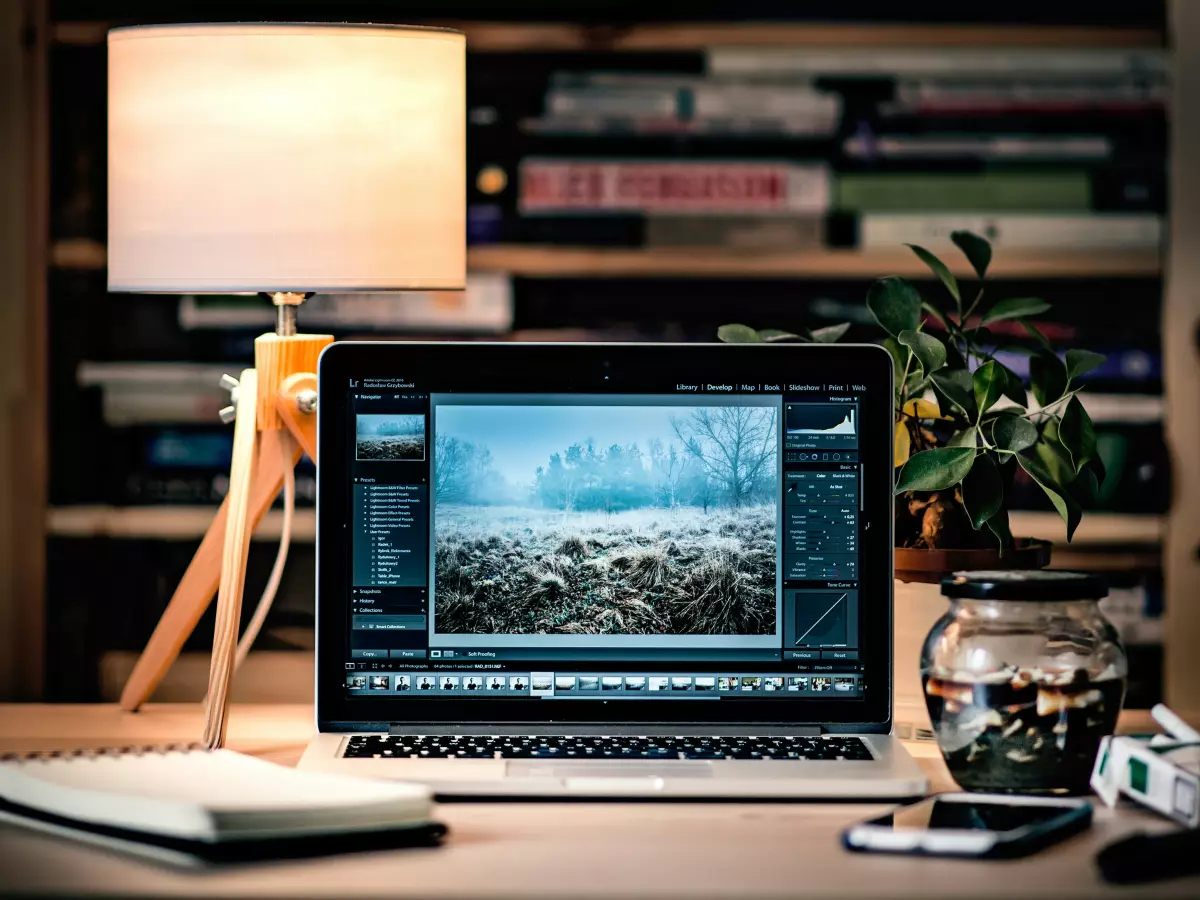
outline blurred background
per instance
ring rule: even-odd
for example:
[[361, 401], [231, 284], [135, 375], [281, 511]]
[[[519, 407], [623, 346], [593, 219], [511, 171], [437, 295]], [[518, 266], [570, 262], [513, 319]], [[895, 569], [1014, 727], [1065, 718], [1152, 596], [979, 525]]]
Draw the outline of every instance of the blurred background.
[[[1054, 566], [1105, 572], [1114, 588], [1105, 607], [1130, 647], [1134, 707], [1162, 698], [1200, 705], [1200, 677], [1187, 651], [1200, 632], [1195, 604], [1198, 497], [1196, 302], [1187, 255], [1200, 186], [1172, 157], [1196, 159], [1200, 137], [1182, 101], [1200, 46], [1200, 15], [1186, 3], [1151, 0], [1115, 7], [1065, 2], [796, 4], [786, 19], [772, 2], [692, 3], [686, 16], [655, 14], [632, 2], [149, 2], [145, 0], [9, 0], [1, 13], [3, 116], [0, 349], [4, 420], [0, 697], [76, 701], [114, 700], [224, 493], [232, 433], [215, 415], [227, 400], [216, 379], [251, 362], [253, 337], [272, 326], [271, 307], [252, 298], [106, 294], [106, 31], [110, 26], [168, 21], [331, 20], [448, 24], [468, 33], [468, 290], [462, 294], [316, 296], [301, 311], [303, 329], [374, 340], [710, 341], [725, 321], [795, 330], [851, 321], [849, 340], [876, 338], [863, 301], [872, 278], [899, 273], [934, 288], [906, 240], [946, 253], [951, 229], [969, 227], [995, 242], [994, 291], [1054, 303], [1045, 331], [1054, 342], [1107, 353], [1085, 397], [1109, 474], [1099, 508], [1086, 517], [1072, 544], [1056, 546]], [[233, 695], [236, 700], [311, 698], [314, 473], [301, 467], [299, 528], [280, 596]], [[620, 213], [596, 207], [587, 185], [611, 165], [659, 178], [680, 160], [704, 164], [704, 174], [744, 185], [786, 185], [786, 203], [746, 187], [744, 204], [720, 216], [675, 215], [653, 202]], [[211, 610], [157, 697], [198, 700], [207, 676]], [[1013, 533], [1063, 541], [1063, 526], [1039, 490], [1024, 492]], [[246, 594], [247, 616], [270, 571], [280, 520], [273, 513], [255, 537]], [[997, 336], [1015, 348], [1006, 364], [1028, 370], [1021, 328]]]

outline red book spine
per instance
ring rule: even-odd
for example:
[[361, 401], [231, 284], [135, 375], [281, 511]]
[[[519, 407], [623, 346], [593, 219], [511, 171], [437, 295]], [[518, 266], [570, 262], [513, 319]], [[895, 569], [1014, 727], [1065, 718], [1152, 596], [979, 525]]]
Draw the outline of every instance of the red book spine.
[[[521, 165], [520, 207], [523, 213], [610, 211], [639, 212], [723, 212], [727, 213], [788, 211], [812, 202], [795, 196], [795, 179], [805, 173], [801, 167], [775, 163], [699, 163], [579, 162], [548, 160], [529, 160]], [[813, 168], [812, 179], [824, 179], [824, 170]]]

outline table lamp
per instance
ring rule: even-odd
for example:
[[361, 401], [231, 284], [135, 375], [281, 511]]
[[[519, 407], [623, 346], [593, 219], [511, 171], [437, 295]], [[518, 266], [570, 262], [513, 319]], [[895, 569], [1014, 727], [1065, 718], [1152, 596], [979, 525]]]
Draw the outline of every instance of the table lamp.
[[224, 380], [234, 400], [222, 417], [234, 422], [233, 454], [227, 495], [123, 690], [121, 707], [134, 710], [151, 696], [216, 593], [218, 598], [204, 738], [209, 747], [223, 744], [229, 687], [234, 665], [249, 537], [305, 451], [315, 460], [315, 365], [332, 336], [296, 333], [297, 307], [313, 292], [464, 289], [465, 283], [465, 36], [452, 30], [384, 25], [263, 23], [149, 26], [112, 29], [108, 36], [108, 289], [113, 292], [242, 293], [267, 297], [277, 306], [276, 330], [255, 340], [255, 367]]

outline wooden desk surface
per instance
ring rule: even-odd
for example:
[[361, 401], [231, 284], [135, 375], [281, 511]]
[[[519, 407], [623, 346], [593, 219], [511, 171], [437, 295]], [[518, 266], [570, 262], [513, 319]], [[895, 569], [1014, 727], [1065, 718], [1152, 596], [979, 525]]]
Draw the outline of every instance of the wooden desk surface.
[[[293, 863], [250, 866], [198, 874], [177, 871], [9, 826], [0, 826], [0, 892], [21, 894], [201, 897], [604, 897], [722, 897], [869, 896], [972, 897], [1138, 895], [1104, 886], [1094, 869], [1094, 854], [1109, 842], [1134, 831], [1162, 832], [1175, 828], [1168, 820], [1130, 807], [1112, 811], [1098, 805], [1093, 829], [1026, 860], [998, 862], [957, 861], [851, 854], [840, 848], [842, 828], [886, 810], [887, 804], [782, 803], [778, 804], [495, 803], [441, 805], [436, 814], [452, 828], [445, 848], [351, 855]], [[0, 705], [0, 752], [189, 741], [201, 735], [202, 715], [197, 705], [161, 705], [130, 715], [110, 706]], [[294, 765], [313, 727], [310, 706], [240, 705], [231, 710], [230, 748]], [[911, 747], [939, 790], [953, 788], [935, 748], [928, 744]], [[1148, 886], [1145, 893], [1159, 897], [1200, 895], [1200, 877]], [[1146, 713], [1126, 713], [1122, 730], [1150, 730]]]

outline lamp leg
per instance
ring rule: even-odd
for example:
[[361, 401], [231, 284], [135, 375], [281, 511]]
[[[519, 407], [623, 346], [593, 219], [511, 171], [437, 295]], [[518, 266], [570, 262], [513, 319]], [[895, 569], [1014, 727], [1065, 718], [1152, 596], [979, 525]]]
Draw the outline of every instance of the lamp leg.
[[[229, 503], [228, 495], [218, 510], [201, 543], [123, 689], [119, 704], [123, 710], [135, 711], [150, 698], [175, 661], [184, 644], [209, 605], [218, 588]], [[274, 431], [261, 432], [257, 467], [253, 475], [248, 507], [249, 519], [255, 526], [270, 508], [280, 489], [283, 478], [283, 460], [279, 445], [282, 433]], [[299, 447], [293, 447], [291, 465], [298, 463], [301, 453]]]
[[251, 525], [249, 506], [250, 493], [257, 466], [259, 447], [256, 425], [257, 389], [257, 374], [252, 368], [243, 371], [240, 381], [242, 393], [237, 405], [230, 476], [226, 525], [222, 551], [215, 627], [209, 678], [208, 701], [205, 718], [204, 742], [210, 749], [223, 746], [226, 732], [226, 714], [239, 630]]

